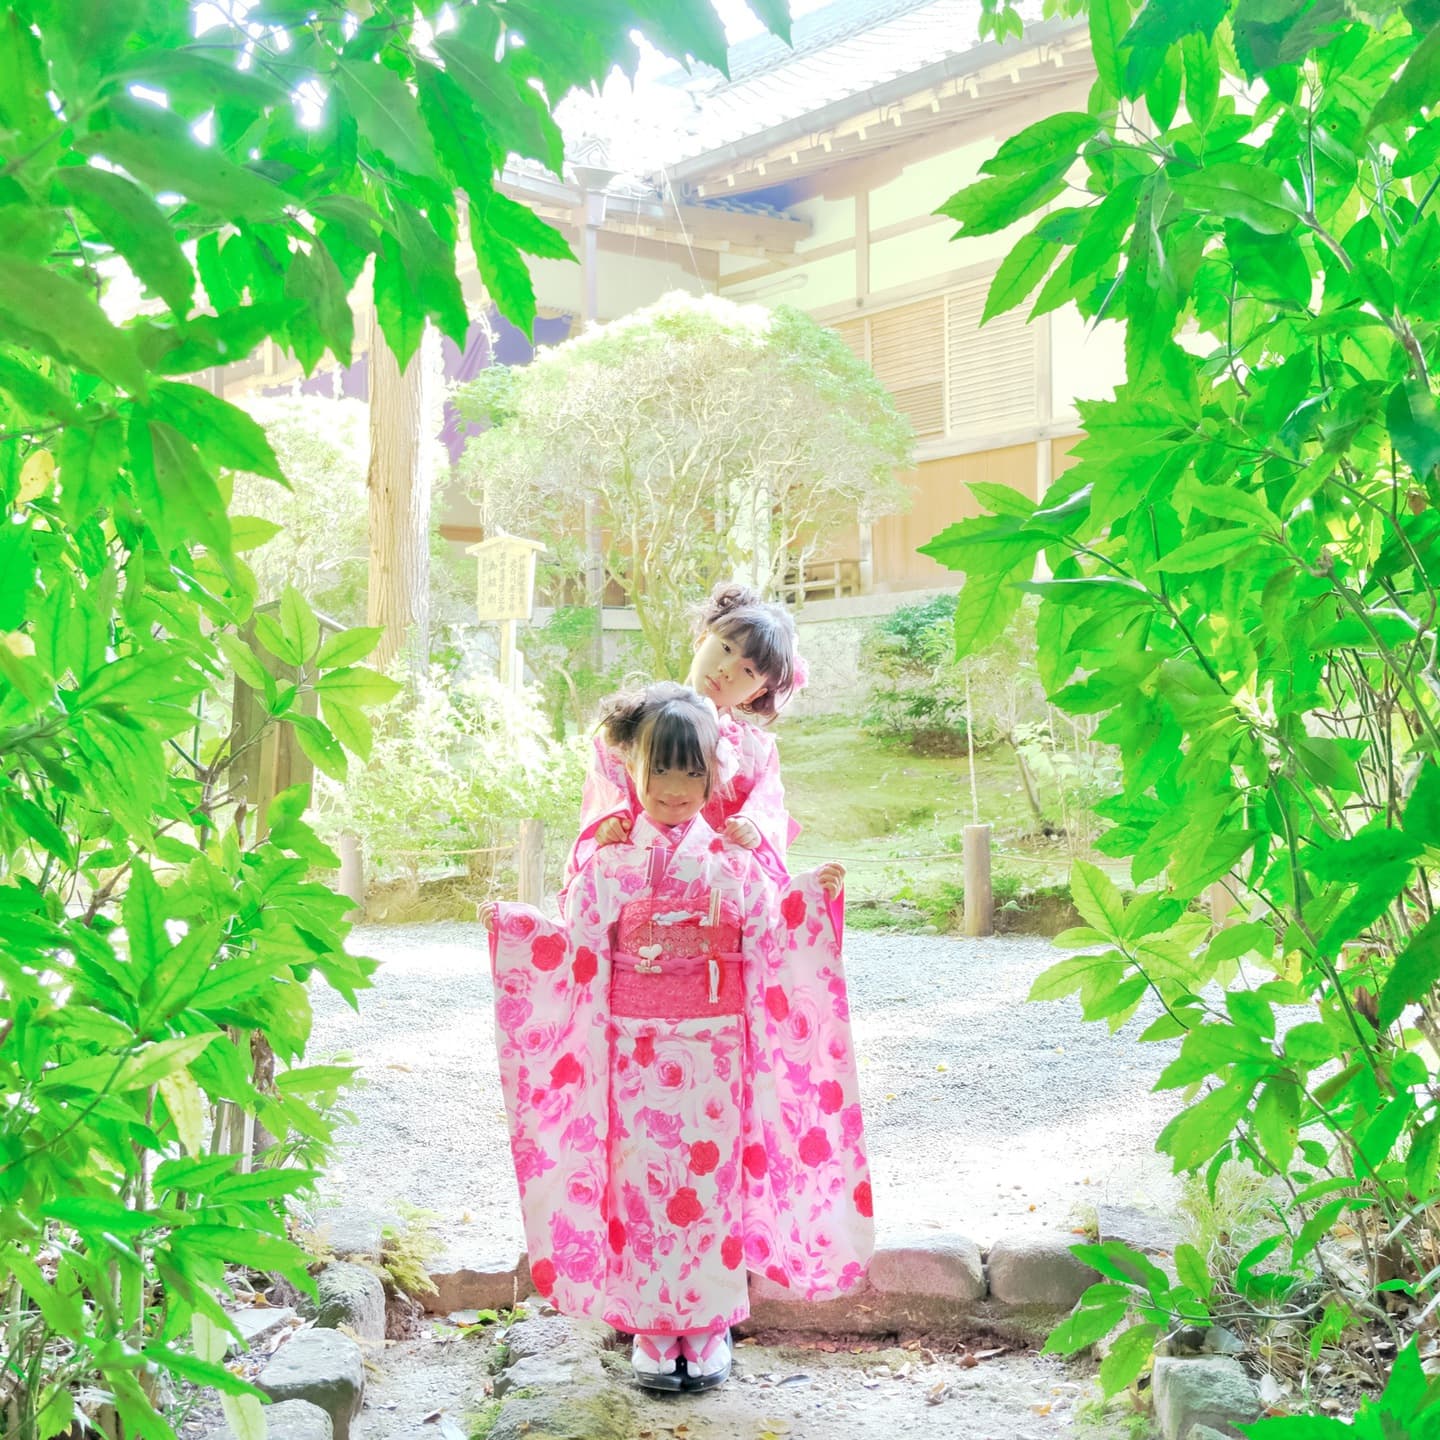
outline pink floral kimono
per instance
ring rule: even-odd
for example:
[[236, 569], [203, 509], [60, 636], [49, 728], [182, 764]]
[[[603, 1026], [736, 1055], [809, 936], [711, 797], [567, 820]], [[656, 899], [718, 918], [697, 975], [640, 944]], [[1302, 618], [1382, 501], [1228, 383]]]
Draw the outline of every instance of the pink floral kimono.
[[[760, 845], [752, 852], [763, 870], [778, 886], [787, 881], [786, 852], [801, 829], [787, 814], [775, 739], [768, 731], [726, 713], [719, 716], [721, 738], [718, 755], [721, 778], [702, 813], [711, 828], [719, 833], [729, 819], [739, 816], [752, 821], [761, 835]], [[561, 904], [564, 911], [571, 883], [597, 849], [595, 834], [602, 820], [619, 815], [635, 822], [641, 814], [639, 801], [621, 755], [598, 734], [594, 738], [595, 755], [583, 789], [580, 828], [565, 869]]]
[[640, 814], [629, 844], [602, 847], [572, 887], [569, 925], [559, 927], [528, 906], [501, 904], [492, 936], [500, 1071], [534, 1283], [565, 1313], [600, 1318], [628, 1333], [675, 1334], [721, 1329], [748, 1316], [747, 1267], [809, 1299], [849, 1288], [861, 1280], [873, 1246], [872, 1204], [841, 954], [841, 908], [807, 875], [777, 893], [748, 851], [722, 843], [702, 816], [670, 831]]

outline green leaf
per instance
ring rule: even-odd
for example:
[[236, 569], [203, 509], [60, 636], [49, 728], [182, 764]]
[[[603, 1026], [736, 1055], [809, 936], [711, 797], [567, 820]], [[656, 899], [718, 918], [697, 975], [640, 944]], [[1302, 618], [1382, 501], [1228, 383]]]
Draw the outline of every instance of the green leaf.
[[140, 990], [140, 1011], [136, 1029], [141, 1034], [153, 1032], [157, 1025], [166, 1023], [189, 1004], [217, 957], [220, 941], [219, 925], [192, 923], [192, 927], [182, 939], [158, 960], [150, 974], [145, 977]]
[[342, 58], [334, 71], [335, 88], [356, 121], [362, 136], [374, 150], [405, 172], [431, 179], [440, 179], [433, 150], [414, 95], [398, 74], [377, 62], [358, 62]]
[[1423, 387], [1403, 380], [1390, 393], [1386, 407], [1386, 421], [1396, 448], [1417, 478], [1426, 479], [1440, 462], [1440, 413], [1432, 396]]
[[1172, 1156], [1176, 1173], [1194, 1170], [1209, 1160], [1230, 1138], [1235, 1125], [1246, 1111], [1255, 1083], [1253, 1078], [1240, 1077], [1216, 1089], [1183, 1111], [1165, 1126], [1156, 1142], [1157, 1149]]
[[312, 1294], [314, 1288], [306, 1273], [309, 1258], [304, 1251], [289, 1241], [247, 1228], [209, 1224], [197, 1224], [178, 1229], [171, 1235], [171, 1247], [177, 1251], [214, 1257], [232, 1265], [245, 1265], [260, 1270], [272, 1270], [286, 1276]]
[[170, 948], [165, 928], [166, 913], [163, 896], [148, 866], [137, 861], [132, 867], [122, 909], [131, 962], [143, 974], [148, 974], [154, 967], [162, 953]]
[[1163, 63], [1170, 48], [1185, 37], [1194, 34], [1209, 38], [1227, 12], [1230, 0], [1149, 0], [1121, 41], [1121, 46], [1129, 51], [1125, 70], [1127, 94], [1139, 94]]
[[124, 258], [141, 281], [164, 300], [177, 315], [187, 315], [194, 297], [195, 277], [192, 267], [176, 240], [172, 224], [147, 192], [123, 175], [86, 165], [63, 169], [64, 187], [105, 240]]
[[1152, 1356], [1155, 1342], [1160, 1334], [1160, 1327], [1152, 1323], [1140, 1323], [1122, 1331], [1114, 1340], [1107, 1355], [1101, 1364], [1099, 1376], [1102, 1389], [1107, 1397], [1124, 1389], [1134, 1382]]
[[1440, 98], [1440, 29], [1435, 29], [1425, 36], [1399, 75], [1376, 103], [1367, 121], [1366, 130], [1397, 122], [1404, 124], [1411, 123], [1422, 107], [1427, 107]]
[[178, 191], [198, 206], [231, 222], [278, 214], [286, 205], [287, 193], [257, 173], [228, 161], [215, 147], [198, 144], [183, 116], [127, 95], [114, 96], [90, 116], [89, 133], [76, 140], [76, 147], [91, 156], [101, 156], [122, 168], [157, 192]]
[[1121, 52], [1125, 38], [1130, 26], [1131, 6], [1128, 0], [1094, 0], [1090, 7], [1090, 39], [1100, 85], [1114, 98], [1120, 99], [1123, 93], [1122, 76], [1124, 67]]
[[539, 161], [556, 174], [561, 173], [564, 158], [562, 136], [545, 107], [542, 96], [529, 85], [513, 63], [513, 51], [508, 56], [512, 63], [497, 63], [494, 32], [489, 29], [490, 19], [479, 7], [464, 7], [459, 13], [459, 27], [435, 38], [435, 48], [445, 63], [446, 68], [478, 108], [502, 153], [508, 150]]
[[1056, 1000], [1078, 990], [1086, 1018], [1091, 1018], [1091, 1009], [1103, 1001], [1121, 981], [1126, 966], [1118, 951], [1110, 950], [1098, 955], [1084, 955], [1061, 961], [1042, 972], [1033, 983], [1027, 999], [1036, 1002]]
[[1031, 573], [1033, 562], [1028, 556], [1016, 569], [1006, 573], [974, 573], [967, 575], [954, 615], [955, 658], [961, 660], [982, 650], [998, 639], [1018, 611], [1023, 595], [1015, 581]]
[[565, 237], [528, 207], [515, 201], [501, 192], [492, 190], [485, 203], [484, 214], [487, 227], [522, 251], [540, 258], [574, 261], [576, 257]]
[[118, 1201], [104, 1197], [71, 1196], [56, 1199], [46, 1205], [43, 1212], [47, 1218], [81, 1232], [108, 1233], [124, 1238], [132, 1238], [156, 1228], [163, 1222], [156, 1216], [143, 1211], [133, 1210]]
[[1352, 793], [1361, 790], [1361, 782], [1354, 758], [1346, 744], [1331, 737], [1304, 736], [1295, 741], [1294, 747], [1297, 760], [1301, 768], [1310, 779], [1323, 786]]
[[308, 249], [295, 255], [286, 274], [286, 294], [297, 302], [297, 313], [290, 326], [290, 337], [306, 374], [312, 372], [327, 346], [340, 364], [348, 364], [353, 350], [354, 336], [354, 316], [349, 303], [349, 287], [327, 248], [316, 240]]
[[1242, 222], [1263, 235], [1285, 234], [1294, 228], [1303, 212], [1303, 204], [1285, 179], [1258, 163], [1219, 162], [1187, 175], [1174, 175], [1171, 182], [1177, 194], [1193, 209], [1205, 214], [1221, 216]]
[[366, 658], [379, 643], [384, 633], [383, 627], [355, 627], [332, 635], [323, 643], [315, 662], [318, 669], [352, 665]]
[[262, 547], [282, 531], [283, 527], [276, 522], [256, 516], [231, 515], [231, 548], [238, 554]]
[[533, 335], [536, 301], [532, 278], [517, 246], [488, 225], [481, 212], [472, 206], [470, 212], [471, 239], [479, 273], [486, 288], [500, 310], [529, 337]]
[[1069, 111], [1048, 115], [1004, 141], [995, 155], [981, 166], [981, 173], [992, 175], [1018, 175], [1062, 161], [1072, 161], [1083, 143], [1096, 135], [1100, 128], [1100, 121], [1089, 113]]
[[287, 585], [282, 593], [280, 604], [280, 626], [291, 654], [297, 657], [294, 663], [303, 665], [310, 661], [318, 649], [320, 634], [319, 624], [307, 600], [295, 586]]
[[304, 663], [303, 657], [287, 638], [274, 614], [268, 611], [260, 611], [254, 617], [255, 637], [266, 650], [287, 666], [298, 666]]
[[1396, 1022], [1407, 1005], [1417, 1003], [1426, 996], [1440, 979], [1440, 917], [1434, 917], [1414, 934], [1398, 956], [1381, 992], [1378, 1008], [1378, 1024], [1386, 1028]]
[[1239, 555], [1254, 548], [1258, 543], [1256, 533], [1249, 528], [1213, 530], [1193, 537], [1156, 561], [1155, 568], [1166, 573], [1187, 574], [1216, 569], [1232, 561]]
[[347, 771], [347, 763], [344, 751], [329, 729], [318, 719], [300, 715], [291, 715], [287, 720], [293, 727], [302, 750], [321, 771], [335, 779], [344, 781]]
[[960, 225], [955, 235], [970, 237], [997, 233], [1055, 198], [1065, 187], [1064, 173], [1048, 167], [1037, 172], [986, 178], [975, 182], [952, 195], [935, 213], [954, 219]]
[[1071, 895], [1076, 908], [1088, 924], [1111, 940], [1119, 939], [1124, 933], [1124, 901], [1119, 891], [1107, 875], [1097, 867], [1083, 860], [1076, 860], [1071, 873]]
[[1043, 239], [1033, 230], [1016, 242], [999, 266], [991, 283], [981, 321], [981, 327], [995, 316], [1003, 313], [1022, 303], [1044, 278], [1060, 248], [1057, 241]]
[[24, 330], [28, 342], [46, 354], [76, 365], [135, 394], [143, 394], [147, 382], [129, 334], [113, 326], [98, 304], [92, 292], [68, 276], [11, 255], [0, 268], [0, 313]]
[[1111, 1298], [1109, 1293], [1121, 1287], [1107, 1286], [1105, 1298], [1095, 1303], [1089, 1302], [1089, 1296], [1102, 1287], [1095, 1286], [1083, 1296], [1077, 1309], [1051, 1331], [1045, 1342], [1041, 1353], [1071, 1355], [1087, 1348], [1122, 1323], [1128, 1311], [1127, 1300]]
[[1433, 847], [1440, 846], [1440, 766], [1428, 756], [1423, 762], [1404, 810], [1403, 825], [1405, 833], [1424, 845]]
[[368, 761], [373, 745], [373, 728], [369, 717], [361, 710], [355, 709], [326, 697], [322, 705], [324, 720], [340, 744], [363, 761]]
[[403, 687], [398, 681], [363, 667], [348, 667], [330, 671], [315, 681], [315, 689], [325, 699], [332, 699], [350, 707], [361, 707], [385, 703], [399, 693]]
[[146, 1088], [157, 1083], [162, 1077], [187, 1066], [218, 1036], [218, 1030], [197, 1035], [176, 1037], [147, 1045], [140, 1053], [127, 1060], [113, 1088], [118, 1092]]
[[1301, 1091], [1297, 1083], [1289, 1076], [1275, 1075], [1267, 1082], [1260, 1092], [1255, 1104], [1254, 1121], [1256, 1134], [1265, 1153], [1280, 1173], [1287, 1172], [1297, 1144], [1301, 1110]]
[[1202, 1299], [1208, 1299], [1213, 1289], [1213, 1284], [1205, 1260], [1195, 1245], [1186, 1242], [1182, 1242], [1176, 1246], [1173, 1259], [1178, 1280]]
[[203, 456], [216, 466], [253, 473], [288, 485], [283, 470], [264, 429], [255, 419], [237, 406], [195, 385], [165, 382], [153, 387], [152, 408], [171, 425], [194, 442]]

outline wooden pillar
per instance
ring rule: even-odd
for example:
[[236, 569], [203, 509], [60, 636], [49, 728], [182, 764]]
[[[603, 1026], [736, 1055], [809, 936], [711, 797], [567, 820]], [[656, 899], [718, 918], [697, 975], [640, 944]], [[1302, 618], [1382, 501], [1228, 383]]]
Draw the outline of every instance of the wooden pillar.
[[538, 819], [521, 820], [517, 860], [517, 897], [520, 903], [538, 906], [542, 901], [544, 889], [544, 822]]
[[993, 933], [993, 899], [991, 865], [991, 826], [987, 824], [973, 824], [963, 827], [964, 934], [972, 937], [987, 936]]

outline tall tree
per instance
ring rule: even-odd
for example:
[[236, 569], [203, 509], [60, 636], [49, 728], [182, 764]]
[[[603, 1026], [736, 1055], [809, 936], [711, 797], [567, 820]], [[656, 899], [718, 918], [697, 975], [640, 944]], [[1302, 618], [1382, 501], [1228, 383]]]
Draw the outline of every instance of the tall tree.
[[423, 668], [429, 652], [430, 600], [429, 572], [432, 474], [428, 451], [433, 438], [427, 434], [429, 377], [425, 339], [402, 371], [376, 320], [372, 319], [369, 356], [368, 566], [367, 622], [382, 631], [374, 662], [385, 668], [409, 641], [413, 663]]
[[838, 336], [791, 308], [767, 309], [678, 294], [542, 353], [527, 367], [489, 370], [457, 397], [461, 411], [490, 425], [468, 444], [465, 461], [487, 524], [542, 537], [554, 550], [547, 567], [552, 577], [583, 575], [583, 506], [592, 503], [601, 532], [605, 577], [625, 592], [660, 674], [684, 674], [689, 636], [685, 607], [722, 578], [741, 577], [767, 592], [843, 525], [894, 512], [909, 498], [895, 476], [912, 455], [911, 429], [874, 376]]
[[[238, 822], [228, 776], [271, 726], [290, 726], [317, 765], [335, 775], [370, 746], [364, 707], [394, 688], [362, 664], [378, 636], [364, 629], [322, 639], [315, 615], [293, 588], [275, 613], [253, 614], [254, 585], [241, 555], [265, 530], [225, 511], [232, 470], [285, 478], [262, 431], [248, 416], [182, 377], [247, 355], [264, 340], [292, 348], [308, 370], [327, 348], [348, 362], [353, 335], [347, 294], [372, 254], [381, 327], [402, 366], [414, 355], [427, 317], [457, 339], [467, 323], [454, 263], [460, 189], [481, 274], [501, 309], [527, 327], [535, 305], [521, 250], [556, 247], [552, 231], [494, 189], [495, 174], [512, 152], [561, 168], [561, 140], [546, 103], [636, 60], [636, 36], [723, 66], [723, 34], [710, 8], [676, 0], [598, 5], [318, 0], [196, 6], [185, 0], [16, 0], [0, 13], [0, 826], [0, 1276], [5, 1291], [0, 1399], [6, 1432], [46, 1440], [77, 1428], [77, 1394], [114, 1408], [124, 1434], [174, 1440], [156, 1406], [165, 1372], [217, 1386], [244, 1440], [265, 1434], [258, 1397], [224, 1366], [226, 1265], [281, 1271], [306, 1286], [306, 1256], [286, 1238], [287, 1199], [313, 1183], [346, 1067], [305, 1065], [312, 975], [354, 999], [372, 968], [344, 948], [346, 902], [306, 873], [338, 862], [305, 823], [306, 786], [276, 796], [263, 842]], [[303, 1165], [248, 1173], [205, 1119], [221, 1100], [256, 1116]], [[254, 691], [263, 722], [253, 734], [217, 734], [215, 692], [232, 673]], [[149, 294], [142, 314], [118, 325], [98, 302], [125, 272]], [[253, 1085], [249, 1036], [262, 1036], [281, 1060], [273, 1092]], [[278, 683], [245, 637], [253, 639], [294, 677]], [[296, 701], [313, 690], [321, 713], [306, 716]]]
[[[1123, 319], [1127, 380], [1111, 400], [1083, 405], [1079, 461], [1036, 507], [976, 487], [999, 513], [951, 526], [924, 549], [967, 575], [956, 624], [962, 655], [1000, 630], [1026, 590], [1038, 592], [1041, 671], [1057, 707], [1101, 717], [1096, 737], [1121, 749], [1124, 791], [1100, 808], [1112, 825], [1099, 844], [1147, 891], [1130, 902], [1094, 867], [1077, 867], [1074, 894], [1087, 925], [1062, 940], [1084, 951], [1036, 981], [1040, 999], [1079, 992], [1085, 1015], [1118, 1026], [1150, 995], [1164, 1010], [1145, 1037], [1181, 1039], [1180, 1056], [1161, 1079], [1191, 1100], [1157, 1141], [1179, 1170], [1215, 1175], [1231, 1159], [1275, 1179], [1284, 1228], [1229, 1272], [1211, 1276], [1199, 1254], [1176, 1255], [1177, 1279], [1110, 1246], [1087, 1253], [1107, 1276], [1051, 1343], [1078, 1350], [1137, 1310], [1102, 1371], [1110, 1389], [1130, 1382], [1172, 1324], [1208, 1323], [1217, 1308], [1263, 1329], [1319, 1271], [1328, 1298], [1307, 1339], [1312, 1358], [1349, 1332], [1377, 1376], [1439, 1304], [1440, 1105], [1432, 1075], [1440, 1027], [1440, 925], [1432, 876], [1440, 856], [1440, 695], [1435, 660], [1440, 599], [1440, 423], [1432, 379], [1440, 359], [1440, 8], [1431, 0], [1363, 7], [1332, 0], [1097, 0], [1089, 6], [1097, 79], [1086, 111], [1051, 115], [1011, 138], [943, 208], [965, 236], [994, 233], [1058, 200], [1011, 249], [993, 281], [988, 314], [1034, 299], [1032, 315], [1074, 300], [1086, 316]], [[1413, 1341], [1402, 1349], [1386, 1397], [1351, 1430], [1337, 1421], [1262, 1421], [1250, 1434], [1425, 1434], [1440, 1423]], [[1239, 899], [1240, 923], [1216, 933], [1189, 905], [1218, 881]], [[1337, 1275], [1325, 1237], [1343, 1219], [1355, 1267]], [[994, 30], [1014, 28], [1014, 9], [986, 0]], [[1030, 580], [1042, 550], [1053, 578]]]

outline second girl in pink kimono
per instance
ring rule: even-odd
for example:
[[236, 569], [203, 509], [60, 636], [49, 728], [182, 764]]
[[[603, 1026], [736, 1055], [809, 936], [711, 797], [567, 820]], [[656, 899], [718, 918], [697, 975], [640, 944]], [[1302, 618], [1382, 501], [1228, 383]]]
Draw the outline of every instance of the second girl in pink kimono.
[[[775, 739], [765, 727], [807, 678], [797, 647], [794, 621], [783, 607], [763, 601], [754, 591], [735, 583], [718, 586], [698, 614], [697, 644], [686, 683], [715, 706], [720, 718], [716, 777], [703, 811], [708, 824], [728, 841], [753, 851], [763, 870], [780, 885], [787, 879], [786, 852], [799, 829], [786, 812]], [[565, 891], [597, 847], [625, 839], [641, 807], [622, 755], [596, 733], [593, 762], [584, 789], [579, 833], [565, 869]]]
[[714, 785], [719, 728], [713, 707], [684, 686], [661, 684], [611, 703], [603, 733], [627, 764], [642, 809], [627, 842], [599, 848], [572, 885], [567, 924], [550, 923], [534, 908], [506, 903], [481, 907], [494, 961], [499, 1059], [533, 1282], [564, 1313], [599, 1318], [636, 1337], [631, 1361], [640, 1384], [655, 1389], [706, 1388], [730, 1371], [729, 1327], [748, 1315], [747, 1269], [765, 1275], [800, 1298], [816, 1298], [852, 1287], [861, 1280], [873, 1246], [872, 1204], [841, 954], [843, 868], [831, 863], [778, 889], [748, 850], [726, 844], [702, 814]]

